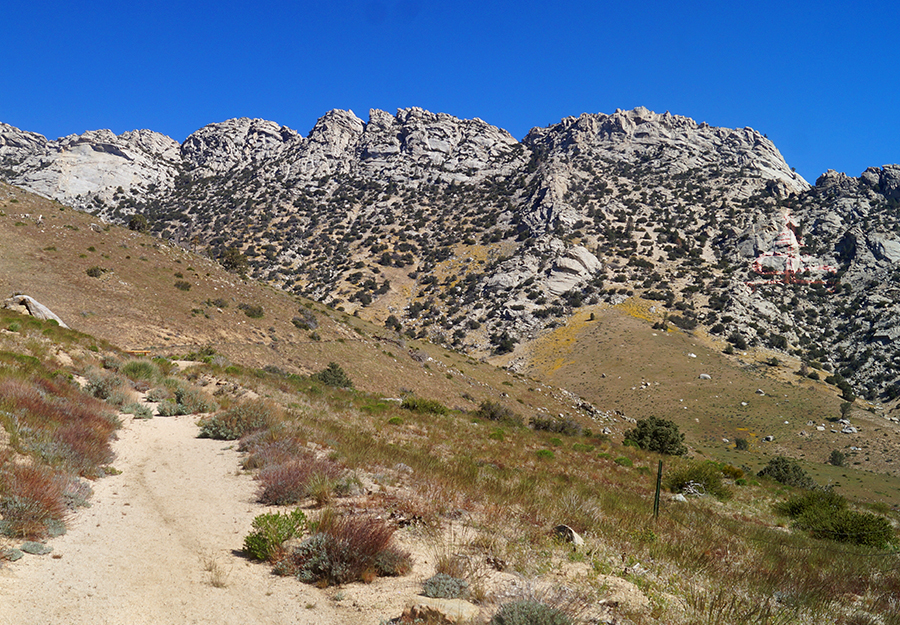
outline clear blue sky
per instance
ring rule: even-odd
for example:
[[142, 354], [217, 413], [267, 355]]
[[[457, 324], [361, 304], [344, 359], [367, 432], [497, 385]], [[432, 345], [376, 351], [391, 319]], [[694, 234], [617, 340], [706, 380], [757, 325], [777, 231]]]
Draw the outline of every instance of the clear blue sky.
[[319, 117], [332, 108], [351, 109], [365, 121], [370, 107], [388, 110], [416, 106], [465, 118], [477, 117], [506, 129], [520, 140], [531, 127], [551, 125], [566, 116], [644, 106], [727, 127], [750, 126], [768, 135], [793, 167], [811, 182], [829, 167], [856, 176], [866, 168], [900, 161], [900, 2], [772, 1], [601, 2], [358, 0], [222, 2], [155, 0], [65, 2], [6, 0], [3, 11], [3, 62], [0, 68], [0, 121], [53, 138], [105, 127], [117, 132], [148, 127], [180, 141], [205, 124], [242, 116], [271, 119], [306, 135]]

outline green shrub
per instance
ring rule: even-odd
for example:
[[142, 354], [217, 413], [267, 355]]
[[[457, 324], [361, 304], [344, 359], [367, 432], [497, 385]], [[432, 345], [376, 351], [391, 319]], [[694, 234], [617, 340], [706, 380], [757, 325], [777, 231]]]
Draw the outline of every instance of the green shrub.
[[191, 288], [191, 284], [188, 282], [183, 280], [179, 280], [174, 283], [175, 288], [184, 291], [189, 291]]
[[489, 625], [574, 625], [574, 620], [561, 610], [535, 600], [522, 600], [503, 604], [490, 620]]
[[219, 413], [205, 417], [199, 421], [200, 430], [199, 437], [223, 440], [236, 440], [252, 432], [273, 426], [279, 419], [278, 411], [274, 405], [262, 399], [245, 401]]
[[749, 443], [746, 439], [742, 438], [737, 438], [735, 441], [735, 449], [743, 451], [749, 450]]
[[768, 477], [780, 483], [790, 486], [809, 489], [813, 488], [817, 485], [795, 460], [780, 456], [771, 459], [765, 467], [756, 474], [760, 477]]
[[330, 362], [326, 368], [319, 372], [311, 376], [312, 379], [332, 387], [341, 388], [353, 388], [352, 380], [347, 376], [338, 363]]
[[455, 599], [456, 598], [467, 598], [469, 591], [469, 583], [465, 580], [442, 573], [438, 573], [423, 582], [423, 593], [426, 597]]
[[306, 516], [299, 508], [289, 513], [269, 513], [256, 516], [252, 523], [253, 532], [244, 538], [243, 552], [253, 558], [266, 561], [276, 561], [282, 554], [282, 546], [285, 541], [300, 536], [306, 529]]
[[685, 466], [681, 467], [668, 475], [664, 479], [664, 486], [672, 492], [683, 492], [690, 489], [714, 496], [720, 500], [728, 500], [732, 495], [731, 491], [722, 483], [722, 472], [716, 464], [711, 462], [693, 462]]
[[626, 457], [618, 457], [613, 461], [618, 465], [626, 467], [633, 467], [633, 462], [630, 458]]
[[880, 549], [884, 549], [895, 543], [895, 534], [891, 523], [885, 518], [869, 513], [862, 513], [850, 510], [845, 498], [830, 490], [814, 490], [795, 495], [775, 506], [776, 512], [794, 519], [793, 528], [808, 532], [813, 538], [826, 539]]
[[492, 421], [510, 424], [511, 425], [522, 425], [522, 418], [511, 409], [501, 404], [486, 400], [481, 403], [479, 408], [474, 414], [478, 417]]
[[436, 414], [443, 415], [449, 412], [448, 408], [436, 400], [425, 399], [410, 395], [408, 395], [403, 400], [400, 407], [412, 411], [422, 414]]
[[403, 424], [403, 422], [402, 418], [395, 416], [388, 419], [387, 423], [391, 425], [396, 425], [398, 426]]
[[555, 456], [552, 450], [545, 449], [541, 449], [536, 452], [537, 457], [543, 459], [553, 459]]
[[159, 376], [159, 369], [153, 362], [146, 360], [141, 359], [128, 361], [121, 367], [120, 372], [130, 379], [135, 381], [140, 380], [151, 381], [156, 380]]
[[90, 277], [97, 278], [101, 277], [107, 270], [98, 266], [92, 266], [86, 270], [86, 274]]
[[677, 425], [673, 421], [657, 418], [652, 416], [638, 421], [636, 427], [625, 433], [625, 439], [633, 441], [642, 449], [669, 455], [682, 455], [687, 452], [687, 448], [684, 444], [684, 434], [680, 432]]
[[843, 466], [846, 459], [846, 455], [838, 450], [832, 450], [829, 459], [829, 464], [839, 467]]

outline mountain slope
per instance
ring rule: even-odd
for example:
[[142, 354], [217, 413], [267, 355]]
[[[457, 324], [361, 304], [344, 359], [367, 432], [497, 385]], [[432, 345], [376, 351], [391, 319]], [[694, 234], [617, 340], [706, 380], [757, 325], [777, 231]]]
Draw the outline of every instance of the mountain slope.
[[[716, 128], [684, 117], [639, 109], [584, 115], [531, 131], [521, 142], [490, 124], [410, 108], [392, 115], [373, 109], [366, 123], [348, 111], [330, 111], [304, 136], [271, 121], [238, 119], [205, 126], [179, 145], [146, 130], [116, 136], [103, 130], [53, 141], [6, 126], [0, 127], [0, 156], [7, 181], [70, 202], [107, 220], [126, 222], [136, 212], [149, 218], [154, 231], [185, 247], [220, 257], [231, 247], [246, 255], [253, 276], [415, 336], [428, 338], [477, 355], [503, 355], [553, 329], [581, 307], [639, 295], [657, 302], [653, 320], [729, 338], [734, 345], [764, 346], [826, 368], [826, 375], [849, 380], [856, 392], [873, 401], [900, 396], [892, 341], [898, 334], [893, 277], [900, 254], [897, 214], [899, 169], [895, 166], [868, 169], [859, 179], [828, 171], [813, 188], [787, 166], [774, 144], [756, 130]], [[520, 349], [511, 364], [525, 367]], [[784, 275], [785, 262], [798, 271]]]

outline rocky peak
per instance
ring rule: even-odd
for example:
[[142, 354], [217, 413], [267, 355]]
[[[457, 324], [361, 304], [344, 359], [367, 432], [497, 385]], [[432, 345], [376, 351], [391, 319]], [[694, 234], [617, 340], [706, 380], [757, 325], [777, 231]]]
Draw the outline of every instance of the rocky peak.
[[219, 123], [207, 125], [189, 136], [181, 147], [181, 152], [186, 162], [198, 170], [195, 174], [204, 175], [214, 175], [234, 169], [253, 161], [260, 161], [279, 157], [287, 145], [301, 141], [300, 135], [287, 127], [263, 119], [236, 118]]
[[44, 152], [48, 142], [44, 136], [36, 133], [23, 131], [11, 125], [0, 122], [0, 167], [8, 167], [17, 165], [29, 157]]
[[508, 132], [477, 119], [463, 120], [444, 113], [433, 113], [414, 107], [399, 110], [395, 116], [379, 110], [372, 110], [359, 146], [361, 165], [369, 174], [382, 173], [396, 180], [408, 180], [415, 177], [414, 168], [435, 168], [441, 180], [472, 183], [494, 175], [509, 175], [524, 161], [516, 158], [514, 152], [518, 143]]

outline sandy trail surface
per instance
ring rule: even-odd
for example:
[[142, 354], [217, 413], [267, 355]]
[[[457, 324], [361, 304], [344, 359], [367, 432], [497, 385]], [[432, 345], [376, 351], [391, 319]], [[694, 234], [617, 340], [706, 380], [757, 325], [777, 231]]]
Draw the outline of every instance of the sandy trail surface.
[[[244, 536], [251, 530], [251, 521], [265, 509], [254, 501], [255, 482], [239, 472], [239, 455], [228, 442], [197, 438], [196, 415], [135, 420], [128, 418], [114, 445], [117, 456], [114, 466], [122, 473], [95, 481], [91, 508], [78, 510], [67, 534], [51, 541], [52, 555], [28, 556], [0, 570], [0, 622], [4, 625], [47, 624], [274, 624], [338, 623], [371, 622], [375, 614], [361, 614], [355, 601], [334, 602], [327, 592], [272, 574], [269, 566], [247, 560], [239, 555]], [[212, 585], [216, 568], [224, 578], [224, 588]], [[368, 609], [388, 608], [373, 597]]]

